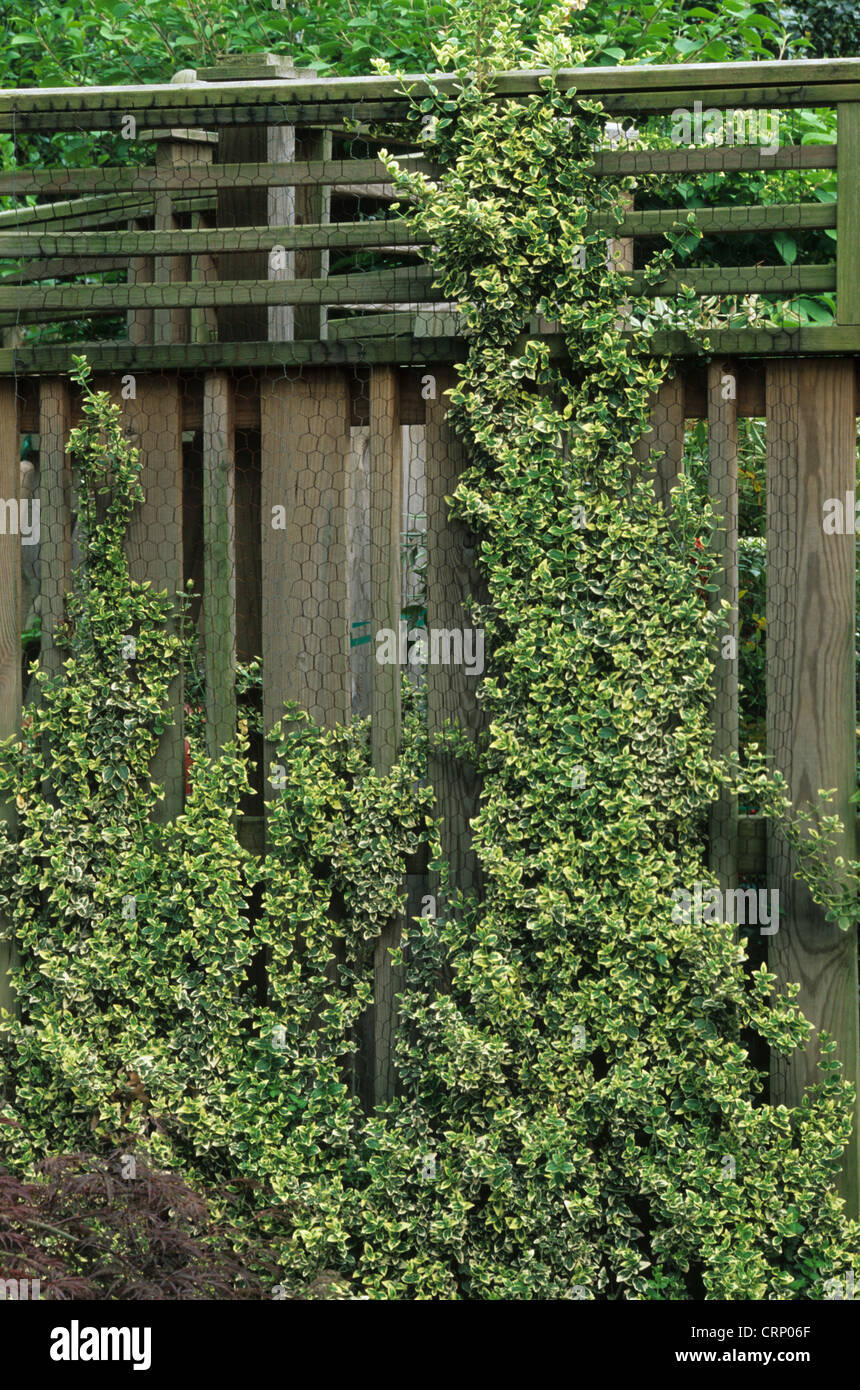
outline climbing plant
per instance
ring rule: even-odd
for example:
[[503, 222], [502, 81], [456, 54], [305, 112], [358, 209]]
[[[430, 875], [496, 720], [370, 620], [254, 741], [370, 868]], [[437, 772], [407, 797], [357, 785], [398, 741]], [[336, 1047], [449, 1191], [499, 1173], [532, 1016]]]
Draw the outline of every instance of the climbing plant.
[[[424, 770], [422, 733], [406, 687], [403, 756], [387, 778], [374, 774], [367, 721], [325, 732], [292, 707], [272, 740], [272, 781], [279, 794], [271, 810], [264, 862], [241, 847], [237, 827], [248, 778], [246, 720], [216, 760], [205, 757], [200, 714], [190, 720], [188, 793], [182, 815], [165, 821], [150, 770], [160, 737], [170, 722], [170, 683], [193, 656], [187, 624], [173, 623], [174, 597], [131, 579], [124, 546], [129, 519], [141, 495], [139, 458], [107, 393], [93, 390], [84, 358], [73, 376], [82, 391], [82, 422], [69, 439], [80, 501], [83, 554], [60, 639], [64, 667], [54, 678], [35, 668], [41, 698], [31, 706], [20, 735], [0, 747], [0, 795], [16, 805], [17, 825], [0, 824], [0, 906], [4, 937], [16, 945], [11, 980], [18, 1011], [0, 1017], [2, 1164], [19, 1173], [38, 1173], [42, 1160], [63, 1154], [145, 1149], [147, 1163], [182, 1172], [212, 1193], [212, 1216], [265, 1239], [265, 1275], [280, 1258], [281, 1291], [301, 1286], [304, 1269], [323, 1275], [333, 1251], [346, 1266], [361, 1170], [355, 1147], [364, 1119], [354, 1065], [355, 1033], [370, 1000], [374, 949], [382, 924], [401, 911], [403, 858], [433, 840], [430, 790], [415, 790]], [[268, 985], [260, 989], [260, 965], [268, 955]], [[252, 688], [256, 673], [246, 667], [239, 683]]]
[[[469, 911], [440, 912], [433, 929], [454, 981], [447, 995], [411, 978], [402, 1046], [403, 1098], [384, 1136], [408, 1129], [435, 1154], [435, 1179], [426, 1199], [420, 1241], [391, 1214], [385, 1254], [376, 1246], [370, 1289], [403, 1280], [452, 1296], [520, 1298], [819, 1298], [826, 1278], [854, 1262], [858, 1235], [835, 1192], [840, 1156], [850, 1130], [850, 1089], [827, 1049], [819, 1083], [793, 1111], [767, 1104], [741, 1038], [749, 1030], [789, 1054], [810, 1027], [764, 968], [748, 974], [732, 925], [683, 919], [672, 907], [677, 888], [712, 882], [703, 852], [707, 810], [721, 787], [744, 785], [775, 815], [785, 816], [784, 789], [758, 767], [745, 773], [718, 765], [711, 752], [710, 687], [720, 615], [708, 613], [706, 592], [714, 563], [693, 542], [709, 535], [715, 519], [689, 482], [676, 488], [667, 511], [657, 499], [641, 450], [651, 394], [670, 365], [655, 357], [624, 278], [607, 259], [606, 236], [587, 222], [596, 210], [620, 222], [624, 193], [591, 173], [599, 105], [560, 92], [549, 75], [540, 95], [513, 102], [493, 99], [490, 71], [578, 63], [562, 8], [548, 15], [538, 50], [523, 54], [514, 18], [501, 13], [478, 66], [468, 47], [443, 46], [436, 57], [463, 77], [457, 96], [434, 91], [417, 105], [428, 153], [443, 168], [440, 178], [399, 171], [405, 211], [431, 242], [439, 292], [461, 307], [467, 348], [450, 411], [470, 455], [451, 507], [475, 534], [490, 601], [479, 611], [490, 656], [481, 695], [489, 727], [480, 759], [485, 785], [473, 835], [486, 890]], [[567, 346], [564, 365], [529, 330], [534, 313], [557, 323]], [[819, 895], [829, 897], [824, 857], [811, 870]], [[850, 908], [835, 889], [833, 916]]]

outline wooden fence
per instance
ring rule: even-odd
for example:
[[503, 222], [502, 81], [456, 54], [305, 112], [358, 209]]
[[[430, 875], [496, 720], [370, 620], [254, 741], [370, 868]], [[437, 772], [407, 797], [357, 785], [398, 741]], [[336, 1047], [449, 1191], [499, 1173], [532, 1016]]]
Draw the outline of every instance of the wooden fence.
[[[403, 604], [403, 529], [425, 532], [427, 628], [468, 628], [465, 601], [478, 585], [469, 535], [448, 520], [445, 502], [463, 465], [443, 397], [462, 349], [455, 312], [437, 299], [418, 238], [392, 207], [393, 189], [377, 151], [384, 143], [412, 166], [433, 172], [407, 124], [408, 102], [395, 78], [321, 79], [259, 54], [159, 86], [0, 93], [0, 131], [13, 134], [25, 157], [0, 179], [0, 261], [10, 267], [0, 280], [0, 498], [19, 498], [22, 435], [38, 441], [42, 659], [56, 670], [54, 639], [75, 557], [73, 481], [63, 447], [79, 406], [64, 374], [70, 367], [69, 322], [86, 324], [88, 356], [100, 383], [113, 392], [142, 451], [146, 497], [128, 544], [134, 574], [172, 592], [197, 581], [209, 734], [214, 751], [236, 726], [236, 662], [262, 656], [264, 724], [274, 725], [285, 699], [298, 700], [325, 726], [370, 713], [374, 766], [388, 769], [399, 745], [399, 667], [374, 663], [372, 633], [399, 629]], [[652, 406], [658, 487], [666, 494], [683, 465], [686, 422], [708, 421], [710, 490], [723, 512], [721, 594], [738, 604], [738, 418], [764, 418], [767, 435], [767, 746], [799, 805], [822, 787], [834, 788], [853, 852], [855, 769], [855, 543], [853, 532], [825, 534], [821, 506], [855, 493], [860, 337], [860, 59], [834, 61], [579, 70], [559, 74], [558, 83], [598, 97], [623, 125], [686, 109], [762, 112], [831, 107], [838, 113], [837, 143], [598, 149], [595, 165], [609, 179], [762, 170], [778, 191], [747, 207], [731, 200], [699, 211], [697, 225], [711, 238], [744, 238], [747, 264], [671, 272], [653, 293], [671, 297], [683, 283], [702, 295], [757, 294], [782, 298], [836, 291], [836, 323], [787, 331], [724, 328], [711, 332], [708, 357], [683, 331], [655, 329], [654, 347], [677, 363]], [[768, 954], [780, 979], [801, 981], [801, 1005], [814, 1024], [836, 1035], [848, 1075], [858, 1080], [857, 939], [830, 926], [795, 881], [783, 844], [726, 800], [712, 810], [711, 863], [725, 887], [758, 879], [779, 890], [788, 912]], [[22, 555], [18, 536], [1, 534], [0, 550], [0, 735], [15, 732], [21, 715]], [[439, 754], [431, 768], [455, 887], [480, 887], [467, 831], [479, 789], [465, 764]], [[373, 1099], [390, 1095], [394, 989], [388, 951], [400, 928], [394, 922], [375, 953], [375, 1010], [368, 1038]], [[61, 131], [93, 131], [94, 150], [113, 150], [129, 135], [152, 162], [55, 169], [34, 165], [45, 137]], [[427, 671], [430, 731], [452, 717], [474, 736], [479, 724], [475, 679], [452, 663]], [[642, 261], [681, 209], [632, 207], [614, 236], [616, 253], [642, 289]], [[819, 264], [767, 265], [748, 238], [835, 232], [835, 257]], [[738, 748], [738, 661], [716, 661], [715, 730], [720, 752]], [[165, 816], [182, 808], [183, 691], [175, 689], [175, 723], [160, 747], [156, 776], [166, 785]], [[772, 1075], [772, 1096], [792, 1104], [815, 1076], [816, 1043]], [[785, 201], [792, 172], [837, 170], [837, 201]], [[268, 766], [244, 834], [260, 847], [272, 782]], [[536, 73], [511, 73], [495, 80], [502, 99], [538, 90]], [[410, 865], [410, 913], [433, 888], [419, 863]], [[536, 317], [532, 325], [562, 361], [565, 345], [553, 326]], [[845, 1192], [857, 1209], [856, 1127]], [[99, 319], [115, 334], [96, 339]]]

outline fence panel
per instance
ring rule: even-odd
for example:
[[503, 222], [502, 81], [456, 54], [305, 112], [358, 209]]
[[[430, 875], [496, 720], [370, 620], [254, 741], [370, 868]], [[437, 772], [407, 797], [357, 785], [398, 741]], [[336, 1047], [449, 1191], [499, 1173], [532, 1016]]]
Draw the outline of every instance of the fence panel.
[[[769, 754], [786, 779], [795, 806], [814, 801], [820, 789], [836, 789], [835, 807], [846, 825], [840, 853], [854, 854], [854, 820], [850, 798], [856, 787], [855, 728], [855, 538], [853, 533], [825, 534], [823, 519], [826, 499], [853, 500], [856, 483], [856, 430], [853, 362], [769, 362], [766, 381], [767, 439], [767, 735]], [[779, 931], [770, 939], [769, 962], [781, 986], [792, 980], [800, 982], [799, 1006], [816, 1027], [837, 1038], [846, 1076], [857, 1086], [860, 1075], [858, 1045], [857, 934], [826, 922], [805, 886], [794, 879], [794, 860], [778, 834], [768, 837], [768, 886], [779, 891], [784, 912]], [[806, 1049], [788, 1059], [772, 1056], [771, 1099], [791, 1106], [799, 1104], [805, 1088], [818, 1080], [818, 1037], [814, 1033]], [[851, 1148], [844, 1164], [849, 1209], [857, 1210], [858, 1108]]]

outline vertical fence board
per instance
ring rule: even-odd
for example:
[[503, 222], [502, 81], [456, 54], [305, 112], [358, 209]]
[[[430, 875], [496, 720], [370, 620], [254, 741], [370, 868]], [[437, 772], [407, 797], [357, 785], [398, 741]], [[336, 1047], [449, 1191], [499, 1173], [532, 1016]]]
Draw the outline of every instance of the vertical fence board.
[[[394, 367], [373, 368], [370, 381], [370, 459], [372, 628], [374, 636], [383, 628], [392, 629], [398, 636], [401, 608], [402, 446], [398, 412], [398, 370]], [[373, 766], [384, 776], [396, 761], [400, 735], [400, 691], [401, 669], [398, 664], [382, 664], [373, 660], [372, 729]]]
[[370, 471], [369, 434], [366, 425], [351, 426], [349, 485], [349, 571], [350, 657], [353, 718], [360, 719], [370, 716], [375, 645], [371, 618], [372, 608], [370, 582]]
[[[7, 529], [0, 537], [0, 738], [12, 737], [19, 728], [21, 705], [20, 569], [21, 549], [20, 537]], [[0, 500], [9, 501], [19, 499], [20, 452], [15, 381], [10, 378], [0, 379]], [[14, 947], [7, 941], [0, 944], [0, 1008], [13, 1009], [13, 999], [8, 972], [15, 958]], [[0, 812], [9, 824], [14, 824], [15, 807], [8, 804], [0, 806]]]
[[[853, 373], [851, 361], [768, 361], [766, 391], [767, 431], [767, 744], [775, 766], [784, 774], [795, 806], [813, 801], [821, 788], [836, 788], [835, 808], [846, 827], [839, 853], [853, 853], [854, 817], [850, 799], [855, 787], [855, 535], [824, 534], [823, 505], [828, 498], [844, 499], [855, 490], [856, 448]], [[818, 1031], [825, 1030], [837, 1040], [845, 1075], [858, 1087], [857, 935], [826, 922], [804, 885], [793, 880], [794, 862], [781, 838], [772, 832], [768, 838], [768, 887], [779, 889], [783, 914], [779, 933], [769, 941], [769, 962], [780, 983], [800, 982], [799, 1007]], [[819, 1080], [817, 1031], [806, 1048], [787, 1058], [772, 1056], [771, 1091], [773, 1101], [796, 1106], [808, 1086]], [[855, 1128], [843, 1168], [843, 1191], [851, 1211], [856, 1212], [858, 1189], [858, 1108], [855, 1104]]]
[[234, 417], [231, 379], [226, 372], [213, 372], [206, 375], [204, 391], [203, 457], [204, 594], [202, 610], [206, 688], [207, 744], [212, 757], [236, 734], [236, 553]]
[[272, 376], [263, 381], [261, 391], [261, 512], [264, 717], [266, 732], [280, 719], [285, 700], [299, 702], [317, 723], [326, 727], [349, 721], [350, 711], [347, 551], [347, 475], [349, 440], [349, 400], [346, 374], [338, 368], [311, 369], [298, 380]]
[[[370, 456], [372, 633], [375, 658], [377, 633], [384, 628], [391, 629], [399, 640], [401, 606], [402, 444], [399, 424], [398, 371], [395, 367], [373, 368], [370, 381]], [[393, 1050], [396, 1015], [397, 973], [391, 963], [390, 951], [399, 944], [403, 922], [397, 916], [382, 930], [374, 954], [373, 1058], [373, 1099], [380, 1104], [391, 1098], [395, 1084]], [[373, 659], [371, 738], [373, 768], [382, 776], [388, 773], [397, 759], [400, 739], [400, 694], [401, 668], [399, 664], [381, 664]]]
[[[715, 732], [714, 754], [723, 759], [738, 750], [739, 708], [738, 669], [738, 479], [737, 372], [733, 363], [718, 361], [710, 364], [708, 372], [708, 439], [709, 495], [722, 519], [711, 542], [721, 562], [716, 577], [718, 588], [712, 599], [716, 609], [724, 599], [731, 605], [730, 627], [721, 631], [714, 653], [715, 664], [713, 718]], [[737, 868], [737, 798], [724, 791], [711, 809], [709, 830], [710, 868], [718, 875], [723, 889], [736, 886]], [[724, 638], [732, 639], [728, 649]]]
[[[447, 401], [443, 393], [455, 383], [455, 372], [446, 368], [435, 371], [435, 395], [427, 403], [426, 448], [427, 488], [427, 629], [455, 629], [475, 628], [465, 606], [469, 596], [483, 598], [483, 589], [476, 570], [471, 538], [460, 521], [449, 521], [446, 498], [452, 494], [465, 465], [464, 447], [446, 420]], [[450, 720], [474, 741], [482, 725], [482, 713], [476, 697], [481, 678], [467, 675], [463, 666], [429, 664], [428, 669], [428, 734], [430, 738], [429, 779], [436, 792], [437, 814], [442, 817], [442, 850], [448, 864], [451, 890], [467, 892], [480, 889], [479, 865], [471, 845], [470, 821], [478, 812], [480, 785], [475, 769], [463, 759], [434, 749], [432, 740]], [[437, 902], [437, 912], [448, 915], [450, 905]]]
[[[180, 382], [178, 376], [139, 376], [136, 382], [136, 398], [122, 402], [124, 419], [133, 442], [139, 450], [144, 501], [134, 510], [127, 540], [127, 552], [131, 577], [138, 581], [149, 581], [156, 592], [166, 590], [172, 598], [183, 589], [182, 480], [182, 424]], [[184, 793], [183, 680], [178, 674], [171, 684], [169, 698], [175, 721], [163, 733], [153, 765], [152, 777], [165, 791], [156, 811], [157, 819], [170, 820], [182, 810]]]
[[41, 637], [40, 661], [42, 668], [52, 677], [60, 672], [62, 654], [54, 641], [58, 626], [63, 620], [66, 595], [71, 583], [71, 530], [72, 486], [71, 463], [66, 447], [70, 426], [70, 406], [68, 384], [64, 378], [42, 378], [40, 384], [40, 516], [41, 526], [40, 549]]

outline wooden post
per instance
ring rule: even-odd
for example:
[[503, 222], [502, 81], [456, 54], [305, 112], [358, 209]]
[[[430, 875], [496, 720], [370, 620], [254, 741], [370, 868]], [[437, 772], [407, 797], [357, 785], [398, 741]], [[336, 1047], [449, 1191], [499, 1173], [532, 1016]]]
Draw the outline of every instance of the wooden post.
[[[21, 539], [7, 522], [0, 539], [0, 739], [14, 736], [19, 730], [22, 692], [21, 671], [20, 595], [21, 583]], [[14, 502], [17, 509], [20, 487], [20, 448], [15, 381], [9, 377], [0, 379], [0, 504]], [[14, 1002], [9, 971], [15, 960], [15, 949], [11, 942], [0, 942], [0, 1009], [13, 1010]], [[9, 803], [0, 806], [0, 813], [11, 827], [15, 822], [15, 807]], [[3, 507], [8, 517], [10, 508]]]
[[61, 671], [62, 653], [54, 644], [55, 634], [64, 617], [66, 596], [71, 586], [71, 544], [72, 474], [70, 457], [65, 450], [70, 428], [70, 406], [68, 385], [65, 379], [44, 377], [40, 382], [40, 510], [41, 532], [40, 542], [41, 642], [40, 665], [52, 678]]
[[[226, 186], [217, 191], [217, 226], [290, 226], [296, 222], [296, 188], [286, 187], [232, 189]], [[221, 128], [217, 159], [219, 163], [263, 162], [291, 162], [296, 158], [296, 127], [286, 123], [275, 127], [238, 125]], [[294, 337], [295, 311], [292, 305], [219, 308], [217, 314], [219, 339], [236, 341], [289, 341]], [[269, 251], [222, 253], [217, 258], [219, 279], [226, 280], [295, 279], [295, 251], [286, 251], [283, 266], [273, 263], [271, 255]], [[245, 81], [257, 78], [298, 76], [290, 60], [282, 55], [260, 53], [227, 57], [217, 68], [205, 70], [206, 81]]]
[[[217, 135], [203, 129], [140, 130], [138, 139], [156, 143], [155, 167], [161, 175], [181, 173], [182, 164], [211, 162]], [[150, 309], [130, 311], [128, 318], [131, 342], [166, 344], [192, 341], [191, 324], [201, 311], [184, 308]], [[128, 283], [148, 283], [159, 285], [199, 280], [199, 274], [192, 275], [192, 260], [188, 255], [131, 258]], [[178, 225], [173, 206], [177, 193], [172, 190], [156, 190], [154, 206], [154, 230], [163, 232], [177, 229]], [[131, 224], [136, 231], [140, 229], [140, 220]], [[211, 317], [214, 311], [202, 310]]]
[[[320, 185], [304, 185], [295, 189], [294, 213], [296, 225], [325, 224], [330, 221], [331, 188]], [[299, 160], [330, 160], [332, 156], [332, 130], [312, 130], [298, 129], [296, 133], [295, 158]], [[294, 336], [298, 339], [319, 339], [325, 336], [326, 306], [311, 304], [296, 307], [294, 314]], [[300, 250], [294, 253], [293, 274], [296, 279], [320, 278], [328, 272], [329, 252], [318, 250]]]
[[[711, 499], [721, 519], [711, 544], [721, 560], [716, 579], [719, 589], [711, 596], [714, 609], [725, 599], [731, 606], [730, 626], [720, 632], [714, 654], [715, 667], [713, 715], [715, 733], [714, 752], [718, 758], [726, 758], [739, 749], [738, 650], [738, 480], [737, 373], [734, 363], [715, 361], [708, 367], [708, 441], [709, 491]], [[737, 887], [737, 798], [724, 791], [711, 809], [709, 831], [710, 867], [719, 878], [722, 890]]]
[[[446, 500], [453, 492], [466, 463], [462, 443], [446, 420], [448, 403], [444, 393], [455, 383], [455, 374], [450, 368], [434, 368], [427, 385], [432, 392], [427, 402], [426, 451], [427, 485], [427, 629], [461, 630], [475, 627], [465, 605], [469, 597], [483, 598], [483, 587], [476, 570], [471, 539], [462, 523], [449, 521]], [[474, 768], [462, 759], [433, 749], [433, 740], [450, 720], [475, 742], [482, 725], [482, 713], [476, 697], [481, 677], [467, 675], [463, 666], [429, 664], [428, 673], [429, 781], [436, 791], [437, 812], [442, 818], [442, 850], [448, 865], [451, 891], [480, 891], [480, 869], [471, 844], [470, 822], [479, 809], [480, 783]], [[451, 906], [436, 901], [438, 915], [449, 915]], [[434, 896], [439, 890], [438, 881], [431, 885]]]
[[839, 325], [860, 325], [860, 104], [853, 102], [837, 104], [838, 139], [837, 144], [838, 176], [837, 222], [837, 275], [836, 320]]
[[227, 372], [213, 372], [206, 375], [204, 390], [203, 457], [203, 511], [204, 587], [202, 613], [206, 695], [207, 750], [213, 758], [236, 733], [236, 583], [235, 456], [232, 384]]
[[[122, 401], [125, 424], [134, 444], [139, 448], [144, 501], [135, 509], [126, 542], [131, 577], [140, 582], [149, 581], [156, 592], [166, 590], [172, 598], [183, 588], [182, 502], [182, 420], [180, 384], [178, 376], [139, 376], [135, 383], [135, 398]], [[156, 819], [171, 820], [182, 810], [184, 795], [183, 679], [178, 674], [170, 686], [169, 700], [175, 721], [163, 733], [152, 769], [153, 779], [164, 788], [164, 800], [157, 805]]]
[[[850, 799], [856, 784], [855, 743], [855, 535], [824, 533], [824, 503], [856, 491], [856, 436], [853, 362], [846, 360], [797, 360], [767, 363], [767, 745], [774, 764], [786, 778], [795, 806], [814, 801], [820, 788], [836, 788], [835, 809], [846, 827], [839, 853], [853, 855], [854, 815]], [[776, 833], [768, 837], [768, 888], [779, 890], [782, 916], [779, 932], [769, 942], [769, 963], [781, 986], [790, 981], [800, 982], [799, 1007], [815, 1028], [808, 1046], [787, 1058], [772, 1056], [771, 1095], [773, 1102], [795, 1107], [807, 1087], [819, 1080], [817, 1031], [825, 1030], [836, 1039], [845, 1077], [858, 1086], [857, 934], [826, 922], [803, 884], [795, 881], [793, 859]], [[857, 1215], [860, 1104], [855, 1102], [855, 1129], [843, 1162], [843, 1191], [850, 1214]]]
[[[377, 634], [384, 628], [394, 633], [399, 652], [401, 606], [402, 444], [399, 423], [398, 368], [386, 367], [373, 368], [370, 381], [371, 602], [374, 656], [371, 701], [371, 744], [373, 768], [384, 777], [396, 763], [400, 742], [400, 688], [402, 667], [397, 663], [380, 664], [377, 658]], [[373, 1101], [380, 1105], [391, 1099], [395, 1090], [394, 1041], [397, 1019], [396, 1010], [397, 974], [392, 965], [390, 952], [400, 943], [403, 922], [398, 915], [382, 929], [374, 954]]]

